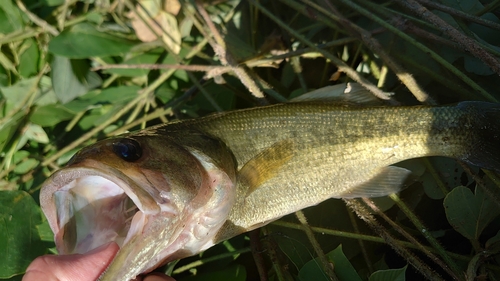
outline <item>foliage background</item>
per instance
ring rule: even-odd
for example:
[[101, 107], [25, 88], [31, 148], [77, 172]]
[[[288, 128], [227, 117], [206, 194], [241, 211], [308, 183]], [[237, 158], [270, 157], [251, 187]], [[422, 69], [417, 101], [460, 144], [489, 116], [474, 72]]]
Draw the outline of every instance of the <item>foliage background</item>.
[[[378, 95], [393, 92], [390, 104], [444, 104], [468, 100], [497, 101], [500, 97], [499, 86], [500, 1], [477, 0], [403, 1], [333, 0], [329, 1], [267, 0], [189, 1], [161, 0], [2, 0], [0, 7], [0, 153], [0, 278], [20, 280], [26, 267], [35, 257], [54, 251], [51, 232], [38, 205], [39, 188], [44, 179], [61, 166], [80, 148], [105, 137], [172, 120], [201, 116], [214, 112], [282, 102], [316, 88], [351, 81], [359, 81]], [[419, 181], [398, 195], [375, 201], [380, 211], [374, 220], [360, 221], [342, 200], [331, 200], [304, 211], [307, 221], [299, 214], [290, 216], [250, 234], [234, 238], [199, 255], [161, 269], [181, 280], [362, 280], [499, 280], [500, 201], [498, 194], [499, 181], [496, 175], [449, 159], [434, 158], [404, 162], [420, 176]], [[358, 199], [346, 203], [362, 214]]]

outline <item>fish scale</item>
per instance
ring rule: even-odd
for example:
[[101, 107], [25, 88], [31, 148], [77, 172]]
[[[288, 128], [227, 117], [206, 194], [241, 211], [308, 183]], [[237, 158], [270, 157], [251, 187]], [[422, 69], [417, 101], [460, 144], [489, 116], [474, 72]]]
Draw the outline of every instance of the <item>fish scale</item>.
[[[274, 177], [266, 182], [234, 208], [228, 219], [234, 225], [249, 230], [265, 221], [269, 221], [303, 208], [313, 205], [332, 197], [342, 197], [349, 190], [364, 182], [368, 181], [378, 173], [379, 169], [407, 159], [428, 156], [442, 156], [462, 158], [470, 144], [475, 141], [473, 132], [467, 130], [472, 114], [458, 106], [437, 107], [417, 106], [407, 107], [366, 107], [354, 105], [340, 105], [336, 103], [311, 103], [291, 103], [244, 111], [237, 111], [181, 123], [178, 126], [193, 127], [222, 140], [234, 154], [240, 168], [257, 154], [280, 141], [289, 139], [293, 140], [294, 156]], [[267, 202], [266, 208], [262, 208], [263, 202]], [[374, 189], [383, 187], [373, 185]]]

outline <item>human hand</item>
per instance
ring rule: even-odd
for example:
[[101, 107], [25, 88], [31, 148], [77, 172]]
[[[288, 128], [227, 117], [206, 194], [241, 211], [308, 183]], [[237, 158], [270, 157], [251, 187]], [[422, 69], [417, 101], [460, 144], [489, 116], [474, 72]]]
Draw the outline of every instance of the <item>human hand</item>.
[[[117, 243], [109, 243], [93, 250], [85, 254], [61, 255], [47, 255], [36, 258], [27, 269], [22, 281], [36, 281], [40, 280], [53, 281], [92, 281], [96, 280], [112, 261], [119, 249]], [[137, 278], [136, 281], [176, 281], [171, 277], [157, 273], [153, 273], [143, 277]]]

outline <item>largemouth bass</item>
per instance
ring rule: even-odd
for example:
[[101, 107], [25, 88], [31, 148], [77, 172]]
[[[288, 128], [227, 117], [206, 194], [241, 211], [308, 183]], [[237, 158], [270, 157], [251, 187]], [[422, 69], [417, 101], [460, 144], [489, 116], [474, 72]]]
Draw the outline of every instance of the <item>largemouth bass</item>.
[[428, 156], [448, 156], [485, 168], [500, 171], [500, 105], [486, 102], [463, 102], [456, 105], [435, 107], [423, 106], [370, 106], [341, 103], [322, 98], [311, 98], [306, 100], [224, 113], [162, 125], [100, 141], [79, 151], [64, 168], [54, 173], [44, 184], [41, 191], [41, 205], [55, 235], [56, 246], [60, 254], [84, 253], [111, 241], [117, 242], [121, 249], [100, 280], [129, 280], [170, 261], [196, 254], [223, 240], [264, 225], [285, 215], [332, 198], [379, 197], [399, 191], [410, 174], [409, 170], [391, 165], [407, 159]]

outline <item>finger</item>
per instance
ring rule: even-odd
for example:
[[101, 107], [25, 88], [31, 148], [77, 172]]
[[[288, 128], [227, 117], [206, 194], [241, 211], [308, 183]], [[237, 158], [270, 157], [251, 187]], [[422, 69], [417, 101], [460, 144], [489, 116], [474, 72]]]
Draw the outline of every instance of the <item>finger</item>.
[[25, 281], [36, 281], [40, 280], [53, 281], [60, 281], [64, 280], [71, 281], [81, 281], [96, 280], [99, 276], [107, 267], [119, 249], [118, 245], [113, 242], [97, 248], [85, 254], [61, 255], [47, 255], [36, 258], [29, 266], [22, 280]]

